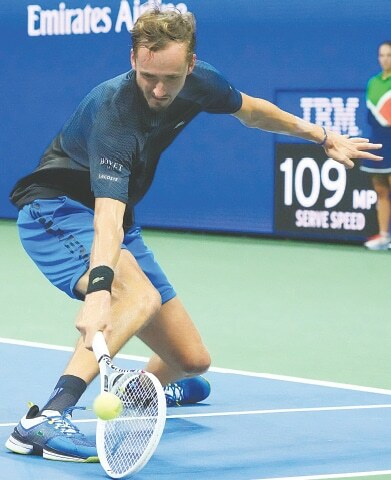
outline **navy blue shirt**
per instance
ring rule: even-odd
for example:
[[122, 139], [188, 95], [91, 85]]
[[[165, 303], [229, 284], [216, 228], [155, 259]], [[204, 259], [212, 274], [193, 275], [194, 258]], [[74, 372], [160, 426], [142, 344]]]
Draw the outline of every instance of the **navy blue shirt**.
[[242, 104], [241, 94], [217, 71], [209, 64], [197, 60], [193, 72], [187, 76], [184, 86], [169, 107], [161, 111], [151, 110], [136, 83], [136, 76], [133, 70], [109, 80], [95, 87], [85, 98], [43, 155], [39, 165], [32, 174], [20, 180], [11, 194], [11, 200], [19, 208], [37, 198], [50, 198], [61, 195], [67, 195], [93, 209], [95, 198], [106, 197], [127, 203], [124, 226], [129, 227], [133, 221], [132, 208], [143, 196], [151, 185], [160, 155], [191, 120], [200, 112], [219, 113], [234, 113], [240, 109]]

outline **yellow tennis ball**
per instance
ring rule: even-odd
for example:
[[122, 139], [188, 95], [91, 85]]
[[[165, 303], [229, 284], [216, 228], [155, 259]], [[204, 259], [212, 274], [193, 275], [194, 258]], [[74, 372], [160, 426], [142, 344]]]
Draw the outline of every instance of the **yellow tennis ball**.
[[116, 418], [122, 413], [123, 407], [121, 400], [117, 396], [110, 392], [103, 392], [96, 397], [93, 403], [93, 410], [98, 417], [103, 420], [111, 420]]

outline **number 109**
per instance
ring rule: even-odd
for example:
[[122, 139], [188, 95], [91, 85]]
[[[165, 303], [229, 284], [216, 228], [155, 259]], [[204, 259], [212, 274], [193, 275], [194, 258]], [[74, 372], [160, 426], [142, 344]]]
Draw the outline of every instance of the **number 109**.
[[[344, 166], [331, 159], [326, 160], [320, 168], [313, 158], [307, 157], [303, 157], [298, 163], [294, 171], [294, 164], [292, 158], [286, 158], [284, 162], [280, 165], [280, 170], [284, 175], [284, 204], [290, 206], [293, 202], [293, 194], [295, 194], [297, 200], [300, 205], [305, 208], [313, 207], [319, 199], [320, 192], [322, 187], [331, 193], [324, 201], [324, 208], [331, 208], [337, 205], [341, 200], [344, 194], [346, 185], [346, 170]], [[304, 175], [307, 170], [311, 177], [310, 183], [311, 187], [308, 192], [304, 192], [303, 183]]]

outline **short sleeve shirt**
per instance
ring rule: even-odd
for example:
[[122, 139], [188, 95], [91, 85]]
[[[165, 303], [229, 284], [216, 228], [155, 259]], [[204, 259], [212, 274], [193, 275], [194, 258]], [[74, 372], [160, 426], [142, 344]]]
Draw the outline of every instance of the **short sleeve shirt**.
[[[81, 201], [88, 196], [90, 204], [94, 198], [105, 197], [119, 200], [132, 207], [141, 199], [151, 185], [160, 155], [193, 118], [200, 112], [206, 112], [214, 114], [235, 113], [242, 107], [242, 95], [212, 66], [197, 59], [194, 70], [187, 77], [183, 88], [168, 108], [159, 112], [151, 110], [136, 83], [136, 75], [133, 70], [109, 80], [95, 87], [84, 99], [43, 156], [39, 165], [33, 174], [21, 180], [12, 194], [14, 203], [21, 206], [37, 194], [36, 189], [31, 190], [31, 183], [40, 187], [40, 175], [45, 174], [45, 187], [50, 189], [51, 185], [63, 193]], [[84, 181], [69, 181], [79, 176], [88, 179], [89, 185]], [[23, 195], [23, 187], [26, 193], [26, 184], [29, 195]]]

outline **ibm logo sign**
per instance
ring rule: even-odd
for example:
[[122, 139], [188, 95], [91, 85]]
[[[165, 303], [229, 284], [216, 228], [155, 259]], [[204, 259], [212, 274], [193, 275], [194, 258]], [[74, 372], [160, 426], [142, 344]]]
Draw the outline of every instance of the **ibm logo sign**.
[[324, 97], [300, 97], [300, 104], [303, 114], [303, 119], [323, 126], [331, 130], [341, 134], [346, 134], [350, 136], [359, 136], [361, 132], [356, 123], [356, 111], [359, 106], [359, 97], [348, 97], [345, 101], [340, 97], [334, 97], [330, 98]]

